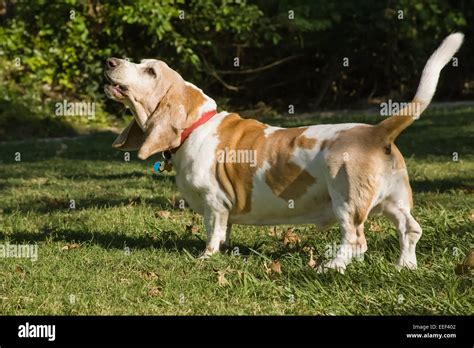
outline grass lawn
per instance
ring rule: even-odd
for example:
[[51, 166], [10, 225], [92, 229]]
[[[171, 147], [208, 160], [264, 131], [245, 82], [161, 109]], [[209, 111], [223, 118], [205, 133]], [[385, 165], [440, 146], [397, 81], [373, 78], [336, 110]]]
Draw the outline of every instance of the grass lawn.
[[[455, 275], [454, 269], [474, 243], [473, 232], [474, 216], [473, 207], [474, 165], [472, 108], [428, 112], [397, 139], [397, 143], [406, 159], [414, 192], [414, 214], [424, 231], [417, 250], [419, 268], [415, 271], [396, 271], [395, 262], [399, 253], [398, 238], [394, 227], [382, 217], [373, 217], [365, 224], [369, 249], [362, 262], [353, 262], [344, 275], [334, 273], [318, 274], [308, 265], [310, 248], [314, 248], [314, 259], [320, 260], [329, 246], [340, 241], [337, 225], [326, 231], [316, 230], [314, 226], [293, 226], [300, 242], [284, 244], [281, 235], [291, 226], [279, 226], [276, 231], [267, 227], [233, 226], [232, 250], [205, 261], [196, 258], [205, 247], [205, 234], [201, 217], [179, 207], [180, 198], [174, 183], [174, 175], [153, 174], [153, 160], [141, 161], [132, 152], [130, 162], [124, 162], [124, 154], [111, 148], [115, 134], [103, 132], [77, 138], [41, 141], [0, 142], [0, 244], [30, 244], [38, 246], [38, 261], [22, 258], [0, 258], [0, 314], [12, 315], [55, 314], [75, 315], [138, 314], [224, 314], [235, 315], [258, 314], [324, 315], [455, 314], [473, 315], [474, 311], [473, 275]], [[274, 118], [273, 125], [293, 126], [319, 123], [358, 122], [376, 123], [377, 117], [347, 115], [331, 118]], [[281, 273], [267, 270], [273, 260], [281, 266]], [[21, 156], [21, 162], [14, 161], [17, 151]], [[458, 154], [458, 161], [453, 161], [453, 152]], [[70, 209], [72, 199], [76, 209]]]

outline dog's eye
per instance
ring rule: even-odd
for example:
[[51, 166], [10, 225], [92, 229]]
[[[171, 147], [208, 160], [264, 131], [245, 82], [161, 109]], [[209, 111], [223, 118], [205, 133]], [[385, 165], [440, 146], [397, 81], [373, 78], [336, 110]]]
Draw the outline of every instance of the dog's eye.
[[155, 78], [156, 78], [156, 74], [155, 70], [151, 67], [147, 67], [146, 69], [145, 67], [145, 72]]

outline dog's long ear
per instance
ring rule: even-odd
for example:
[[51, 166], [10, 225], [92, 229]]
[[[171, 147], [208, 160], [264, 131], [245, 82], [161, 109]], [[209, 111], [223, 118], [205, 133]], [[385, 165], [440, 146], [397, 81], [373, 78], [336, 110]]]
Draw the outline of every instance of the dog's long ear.
[[160, 83], [158, 90], [163, 92], [158, 94], [158, 104], [155, 110], [147, 119], [143, 131], [135, 120], [124, 130], [114, 142], [113, 146], [121, 150], [139, 150], [138, 157], [141, 159], [145, 159], [156, 153], [172, 149], [178, 147], [181, 143], [181, 135], [183, 130], [191, 125], [201, 116], [204, 106], [215, 109], [215, 102], [211, 99], [205, 96], [201, 90], [191, 84], [185, 82], [178, 73], [167, 66], [164, 62], [160, 62]]
[[181, 102], [180, 98], [170, 93], [162, 99], [158, 108], [149, 118], [146, 125], [146, 130], [143, 139], [143, 143], [139, 150], [138, 157], [143, 160], [158, 152], [164, 151], [180, 146], [180, 138], [182, 130], [186, 127], [187, 114], [184, 106]]
[[183, 130], [193, 124], [200, 116], [200, 109], [208, 100], [201, 90], [189, 84], [184, 83], [184, 79], [179, 81], [174, 84], [160, 102], [159, 106], [147, 121], [143, 144], [140, 149], [138, 155], [139, 159], [145, 159], [156, 153], [178, 147], [181, 143], [181, 135]]
[[138, 150], [142, 146], [144, 137], [144, 133], [135, 120], [132, 120], [131, 122], [121, 133], [115, 140], [112, 145], [115, 148], [125, 151], [129, 151]]

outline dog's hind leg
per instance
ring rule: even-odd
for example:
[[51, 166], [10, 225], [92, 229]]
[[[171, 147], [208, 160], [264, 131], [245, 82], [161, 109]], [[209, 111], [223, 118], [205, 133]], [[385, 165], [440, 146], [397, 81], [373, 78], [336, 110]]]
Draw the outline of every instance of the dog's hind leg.
[[354, 257], [361, 257], [367, 249], [367, 245], [363, 231], [363, 224], [356, 226], [352, 223], [346, 221], [341, 223], [342, 242], [333, 258], [325, 264], [320, 266], [318, 269], [319, 273], [326, 271], [328, 269], [334, 269], [341, 273], [345, 272], [346, 267]]
[[404, 267], [411, 269], [417, 269], [416, 246], [422, 234], [422, 229], [418, 223], [411, 214], [410, 208], [401, 201], [395, 202], [385, 202], [383, 206], [383, 214], [389, 218], [395, 225], [398, 233], [401, 253], [397, 263], [397, 268], [400, 269]]
[[336, 253], [330, 261], [318, 268], [319, 273], [326, 271], [328, 269], [334, 269], [344, 274], [347, 265], [351, 262], [352, 258], [357, 257], [361, 257], [367, 250], [367, 244], [364, 232], [364, 223], [366, 217], [362, 220], [355, 218], [355, 214], [350, 209], [350, 204], [346, 202], [342, 203], [333, 203], [333, 210], [340, 225], [342, 237], [341, 244]]
[[206, 250], [202, 253], [201, 258], [207, 258], [212, 255], [219, 252], [220, 246], [226, 242], [227, 238], [227, 230], [230, 234], [230, 225], [228, 229], [228, 221], [229, 213], [226, 211], [217, 211], [209, 210], [204, 213], [204, 221], [207, 234]]
[[358, 226], [356, 232], [357, 236], [357, 240], [356, 247], [357, 245], [355, 256], [357, 257], [361, 257], [366, 252], [368, 248], [367, 243], [365, 236], [364, 229], [364, 223], [363, 223]]

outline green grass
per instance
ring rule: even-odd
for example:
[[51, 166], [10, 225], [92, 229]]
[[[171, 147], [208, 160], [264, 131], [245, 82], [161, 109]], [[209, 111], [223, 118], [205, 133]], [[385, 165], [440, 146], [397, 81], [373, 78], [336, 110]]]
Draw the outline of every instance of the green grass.
[[[308, 248], [313, 246], [316, 258], [323, 257], [327, 246], [340, 241], [337, 225], [327, 231], [318, 231], [312, 226], [297, 226], [296, 232], [301, 239], [301, 244], [285, 246], [279, 238], [270, 234], [268, 227], [234, 226], [232, 248], [238, 248], [239, 256], [228, 252], [204, 261], [195, 259], [205, 247], [205, 233], [202, 226], [202, 218], [178, 207], [179, 196], [172, 176], [152, 173], [153, 160], [141, 162], [133, 152], [131, 162], [124, 162], [122, 153], [112, 149], [113, 133], [99, 133], [78, 138], [43, 141], [6, 142], [0, 144], [0, 243], [38, 244], [38, 261], [16, 258], [0, 258], [0, 314], [167, 314], [229, 314], [233, 315], [256, 314], [328, 315], [375, 314], [472, 314], [474, 310], [473, 277], [468, 275], [460, 276], [454, 273], [455, 266], [473, 245], [473, 175], [474, 169], [472, 108], [427, 113], [400, 137], [397, 142], [407, 161], [415, 200], [414, 215], [425, 230], [417, 249], [419, 267], [417, 271], [394, 270], [399, 248], [395, 228], [382, 217], [371, 218], [365, 227], [369, 247], [364, 262], [353, 262], [344, 275], [332, 273], [321, 275], [308, 266]], [[276, 118], [272, 123], [286, 126], [319, 123], [321, 119]], [[345, 115], [321, 122], [376, 122], [374, 117]], [[275, 259], [281, 263], [282, 273], [267, 274], [264, 265]], [[185, 230], [194, 220], [200, 229], [197, 235]], [[218, 282], [218, 271], [224, 272], [227, 283], [223, 285]], [[162, 210], [171, 211], [170, 218], [162, 218], [157, 213]], [[14, 162], [15, 152], [21, 152], [21, 162]], [[80, 244], [79, 248], [62, 250], [73, 243]], [[452, 161], [452, 152], [458, 152], [459, 162]], [[70, 199], [75, 201], [76, 209], [69, 209]]]

